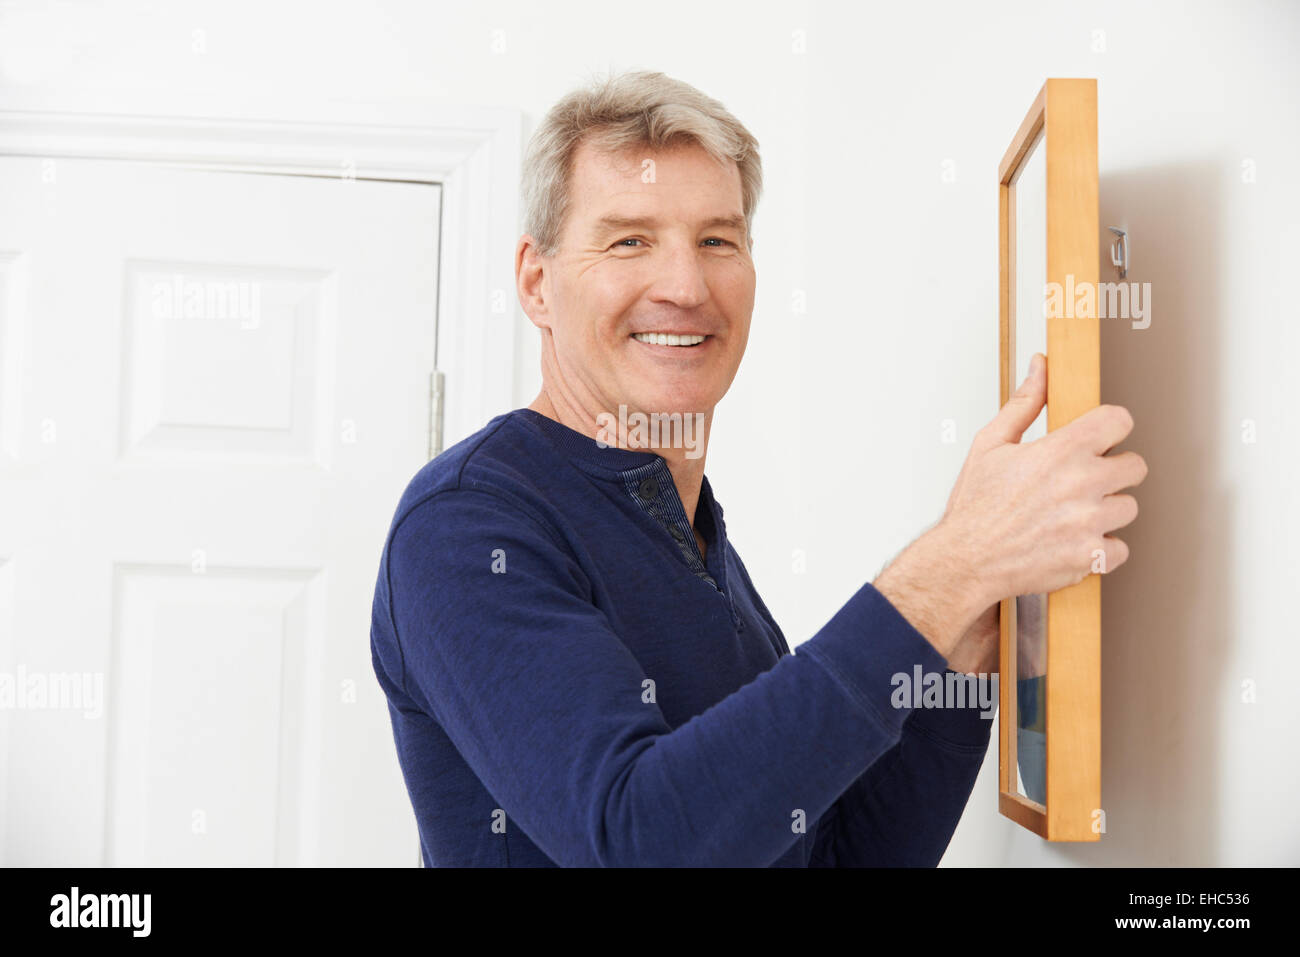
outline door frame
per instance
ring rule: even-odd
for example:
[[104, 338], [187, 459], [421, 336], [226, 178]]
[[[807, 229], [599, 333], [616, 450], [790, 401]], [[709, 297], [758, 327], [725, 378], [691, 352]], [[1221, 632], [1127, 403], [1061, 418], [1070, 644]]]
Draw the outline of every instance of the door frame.
[[0, 156], [121, 160], [185, 168], [438, 184], [442, 188], [439, 250], [435, 364], [444, 377], [443, 422], [444, 447], [480, 429], [491, 417], [514, 407], [514, 383], [524, 320], [514, 290], [514, 251], [518, 236], [518, 185], [522, 162], [523, 112], [511, 109], [359, 102], [342, 104], [280, 104], [273, 114], [291, 119], [0, 110]]

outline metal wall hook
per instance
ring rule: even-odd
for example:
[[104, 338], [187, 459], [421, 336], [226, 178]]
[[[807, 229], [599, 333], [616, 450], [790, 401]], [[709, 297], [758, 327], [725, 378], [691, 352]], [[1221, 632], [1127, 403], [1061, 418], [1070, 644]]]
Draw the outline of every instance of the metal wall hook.
[[1111, 244], [1111, 263], [1118, 268], [1120, 280], [1126, 278], [1129, 259], [1127, 235], [1125, 230], [1110, 225], [1109, 230], [1118, 236], [1118, 240]]

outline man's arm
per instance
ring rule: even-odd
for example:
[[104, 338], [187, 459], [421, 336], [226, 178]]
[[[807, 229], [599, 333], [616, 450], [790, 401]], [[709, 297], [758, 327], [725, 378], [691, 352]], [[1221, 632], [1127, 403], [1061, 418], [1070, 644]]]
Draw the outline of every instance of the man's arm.
[[947, 525], [941, 521], [920, 536], [879, 574], [872, 585], [947, 659], [952, 657], [981, 616], [995, 599], [978, 576], [975, 564]]
[[965, 682], [964, 708], [918, 708], [906, 720], [900, 743], [859, 777], [818, 824], [812, 864], [821, 867], [895, 866], [934, 866], [940, 861], [964, 810], [989, 745], [992, 712], [996, 707], [996, 685], [989, 676], [997, 669], [999, 625], [998, 604], [989, 605], [966, 626], [971, 610], [988, 600], [977, 582], [964, 578], [960, 552], [937, 526], [919, 538], [876, 579], [875, 585], [907, 609], [935, 645], [947, 648], [948, 666], [941, 675], [946, 689], [951, 679]]
[[858, 779], [819, 822], [811, 866], [824, 867], [910, 866], [931, 867], [939, 862], [964, 811], [990, 743], [991, 718], [980, 717], [979, 701], [994, 701], [995, 682], [982, 677], [983, 688], [976, 692], [973, 705], [959, 709], [918, 708], [906, 720], [900, 743]]
[[[496, 492], [460, 489], [439, 494], [417, 506], [394, 530], [387, 562], [396, 647], [378, 647], [376, 662], [409, 697], [436, 719], [505, 814], [551, 858], [562, 865], [768, 866], [800, 838], [791, 825], [800, 815], [814, 822], [881, 756], [897, 745], [909, 710], [890, 707], [891, 674], [944, 668], [944, 658], [868, 583], [816, 634], [766, 672], [674, 730], [654, 703], [642, 700], [646, 674], [591, 599], [590, 584], [566, 548], [528, 510]], [[494, 555], [504, 559], [505, 574], [493, 574]]]

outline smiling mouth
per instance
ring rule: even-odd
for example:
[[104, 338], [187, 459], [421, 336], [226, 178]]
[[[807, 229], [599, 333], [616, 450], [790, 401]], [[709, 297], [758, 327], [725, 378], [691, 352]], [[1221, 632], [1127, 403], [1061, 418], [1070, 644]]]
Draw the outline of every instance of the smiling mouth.
[[644, 343], [652, 345], [671, 346], [690, 348], [696, 346], [705, 341], [709, 337], [704, 335], [652, 333], [643, 333], [633, 334], [632, 338]]

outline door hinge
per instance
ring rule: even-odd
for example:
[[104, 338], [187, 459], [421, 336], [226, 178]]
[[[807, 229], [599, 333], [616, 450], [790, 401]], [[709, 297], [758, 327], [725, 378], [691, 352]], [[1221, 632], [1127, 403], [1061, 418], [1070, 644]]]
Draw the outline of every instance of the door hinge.
[[428, 459], [432, 459], [443, 451], [444, 375], [441, 371], [434, 371], [430, 377], [429, 410]]

